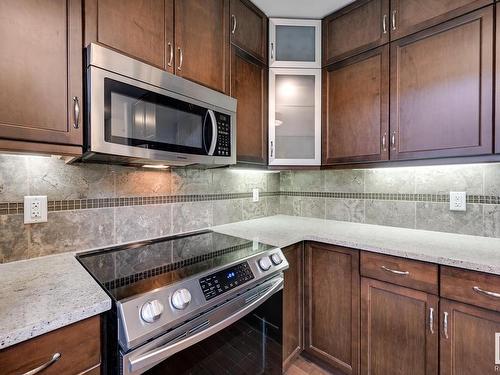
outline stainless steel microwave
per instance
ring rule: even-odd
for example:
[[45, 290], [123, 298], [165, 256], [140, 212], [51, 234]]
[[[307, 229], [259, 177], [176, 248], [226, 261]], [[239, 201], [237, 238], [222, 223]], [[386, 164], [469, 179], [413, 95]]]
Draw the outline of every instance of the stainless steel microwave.
[[236, 164], [236, 100], [225, 95], [98, 45], [90, 44], [86, 50], [86, 125], [83, 161], [89, 161], [136, 165], [153, 164], [162, 164], [180, 166], [195, 164], [212, 165]]

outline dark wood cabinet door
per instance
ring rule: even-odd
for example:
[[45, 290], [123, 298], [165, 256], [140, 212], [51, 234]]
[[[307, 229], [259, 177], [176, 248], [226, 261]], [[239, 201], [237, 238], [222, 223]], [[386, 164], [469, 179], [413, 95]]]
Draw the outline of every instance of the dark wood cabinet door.
[[237, 161], [261, 164], [267, 164], [267, 146], [268, 118], [267, 107], [268, 87], [267, 83], [268, 79], [268, 71], [267, 67], [238, 48], [233, 45], [232, 50], [231, 95], [238, 100], [237, 121]]
[[173, 71], [173, 57], [174, 47], [173, 33], [174, 17], [173, 0], [85, 0], [85, 44], [96, 42], [165, 70]]
[[418, 159], [440, 157], [483, 155], [492, 153], [492, 121], [493, 37], [493, 7], [491, 6], [391, 43], [391, 87], [390, 114], [391, 142], [390, 159]]
[[500, 44], [500, 8], [497, 4], [496, 9], [496, 55], [496, 67], [495, 98], [496, 109], [495, 114], [495, 152], [500, 155], [500, 112], [499, 114], [500, 105]]
[[303, 264], [304, 254], [303, 247], [303, 243], [300, 243], [284, 248], [283, 252], [289, 264], [289, 268], [285, 272], [284, 278], [283, 301], [283, 369], [286, 370], [294, 359], [299, 355], [303, 348]]
[[388, 42], [389, 38], [389, 0], [360, 0], [323, 19], [322, 33], [323, 41], [323, 66], [328, 65], [332, 63], [368, 50]]
[[267, 65], [267, 38], [268, 20], [264, 13], [260, 10], [248, 0], [230, 0], [231, 24], [231, 42]]
[[[445, 299], [440, 299], [441, 321], [440, 358], [440, 375], [469, 375], [473, 374], [490, 375], [498, 374], [499, 365], [495, 365], [495, 336], [500, 330], [500, 313], [490, 311]], [[447, 320], [445, 324], [445, 315]]]
[[[438, 297], [427, 293], [367, 278], [361, 278], [361, 375], [438, 375], [438, 340], [439, 336], [438, 321]], [[432, 307], [432, 322], [430, 320]]]
[[175, 2], [175, 20], [176, 74], [185, 78], [221, 92], [229, 93], [229, 74], [230, 54], [229, 47], [230, 43], [229, 36], [229, 0], [184, 0]]
[[481, 7], [493, 3], [493, 0], [391, 0], [391, 41], [410, 34], [438, 24], [461, 15], [465, 14]]
[[359, 251], [346, 248], [315, 243], [307, 243], [305, 253], [305, 304], [306, 308], [305, 323], [305, 348], [306, 352], [345, 374], [358, 374], [359, 350], [359, 306], [360, 300]]
[[[64, 145], [82, 145], [82, 119], [83, 109], [82, 86], [82, 0], [47, 0], [41, 1], [19, 0], [0, 1], [0, 43], [1, 47], [0, 70], [0, 138], [8, 143], [14, 140], [26, 151], [32, 151], [30, 142], [35, 142]], [[78, 100], [80, 107], [77, 128], [75, 126], [74, 96]], [[33, 147], [39, 150], [65, 152], [60, 146], [50, 147]], [[81, 147], [73, 148], [76, 153], [81, 153]]]
[[387, 45], [365, 53], [325, 68], [323, 82], [323, 164], [332, 164], [346, 162], [352, 162], [382, 160], [388, 160], [389, 94], [389, 46]]

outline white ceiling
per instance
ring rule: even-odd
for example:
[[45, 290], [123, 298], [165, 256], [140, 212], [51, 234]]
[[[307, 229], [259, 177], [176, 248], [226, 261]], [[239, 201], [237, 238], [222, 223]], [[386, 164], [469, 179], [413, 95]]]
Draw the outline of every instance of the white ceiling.
[[315, 18], [319, 19], [354, 1], [352, 0], [250, 0], [256, 5], [269, 17], [301, 18]]

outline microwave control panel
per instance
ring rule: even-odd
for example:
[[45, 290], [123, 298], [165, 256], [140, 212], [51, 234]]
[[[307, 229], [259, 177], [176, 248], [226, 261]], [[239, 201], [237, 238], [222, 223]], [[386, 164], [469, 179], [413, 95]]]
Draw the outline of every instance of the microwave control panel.
[[204, 277], [199, 280], [200, 286], [207, 301], [221, 294], [247, 282], [255, 278], [247, 262], [244, 262], [210, 275]]
[[221, 113], [215, 112], [215, 117], [216, 117], [218, 133], [217, 134], [217, 142], [216, 147], [214, 153], [215, 156], [231, 156], [231, 127], [230, 116]]

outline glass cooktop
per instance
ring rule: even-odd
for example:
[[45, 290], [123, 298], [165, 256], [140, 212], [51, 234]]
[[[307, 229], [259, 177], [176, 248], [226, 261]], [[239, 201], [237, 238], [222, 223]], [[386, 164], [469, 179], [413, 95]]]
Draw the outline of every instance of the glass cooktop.
[[186, 235], [174, 236], [151, 241], [146, 241], [103, 249], [80, 254], [76, 257], [93, 276], [108, 292], [116, 301], [171, 284], [201, 272], [215, 268], [266, 250], [272, 249], [272, 246], [247, 240], [210, 231], [204, 231]]

